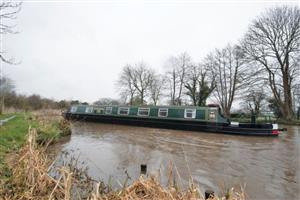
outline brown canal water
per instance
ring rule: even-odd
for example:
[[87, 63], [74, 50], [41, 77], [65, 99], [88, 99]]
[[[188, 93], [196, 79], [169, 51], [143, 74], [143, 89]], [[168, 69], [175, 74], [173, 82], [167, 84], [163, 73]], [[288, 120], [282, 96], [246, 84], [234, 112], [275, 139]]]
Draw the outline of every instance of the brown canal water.
[[124, 182], [128, 174], [133, 180], [139, 177], [141, 164], [147, 164], [148, 172], [161, 175], [161, 183], [166, 184], [170, 162], [174, 163], [181, 177], [176, 179], [179, 186], [186, 187], [191, 176], [196, 183], [200, 185], [202, 191], [210, 188], [219, 194], [227, 188], [244, 186], [248, 199], [286, 199], [291, 200], [300, 199], [300, 126], [286, 126], [288, 131], [275, 138], [269, 137], [259, 137], [239, 136], [160, 129], [80, 122], [72, 125], [72, 134], [70, 140], [61, 145], [60, 149], [62, 149], [57, 158], [57, 165], [67, 161], [69, 156], [73, 156], [78, 159], [82, 166], [88, 166], [88, 174], [96, 180], [111, 181], [116, 188]]

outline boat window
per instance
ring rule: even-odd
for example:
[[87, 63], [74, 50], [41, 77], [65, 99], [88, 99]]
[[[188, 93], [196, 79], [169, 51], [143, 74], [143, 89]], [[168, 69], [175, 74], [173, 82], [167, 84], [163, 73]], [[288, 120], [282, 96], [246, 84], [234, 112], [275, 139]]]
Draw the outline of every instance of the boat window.
[[129, 108], [127, 107], [120, 107], [118, 110], [118, 114], [123, 115], [128, 115], [129, 113]]
[[112, 107], [106, 107], [105, 110], [105, 114], [112, 114]]
[[141, 116], [149, 116], [150, 110], [150, 108], [139, 108], [138, 111], [138, 115]]
[[77, 110], [77, 106], [72, 106], [70, 110], [71, 113], [75, 113]]
[[215, 120], [216, 119], [216, 115], [215, 112], [210, 112], [209, 115], [209, 120]]
[[85, 112], [88, 113], [92, 113], [93, 111], [93, 107], [86, 107], [86, 108]]
[[168, 115], [168, 108], [159, 108], [158, 115], [160, 117], [167, 117]]
[[196, 118], [196, 109], [185, 109], [184, 118]]

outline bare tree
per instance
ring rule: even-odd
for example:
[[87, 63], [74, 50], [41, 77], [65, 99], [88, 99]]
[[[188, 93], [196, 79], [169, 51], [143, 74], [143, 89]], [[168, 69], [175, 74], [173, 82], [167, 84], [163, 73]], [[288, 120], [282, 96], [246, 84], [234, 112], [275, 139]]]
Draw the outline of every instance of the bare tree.
[[217, 49], [206, 57], [205, 62], [205, 66], [209, 69], [211, 77], [216, 80], [215, 90], [214, 94], [218, 102], [222, 108], [225, 115], [229, 117], [231, 108], [238, 91], [246, 84], [247, 77], [244, 58], [243, 60], [243, 55], [240, 51], [240, 46], [234, 46], [228, 45], [223, 49], [219, 50]]
[[101, 98], [99, 99], [92, 104], [96, 105], [120, 105], [120, 102], [118, 100], [110, 98]]
[[294, 104], [294, 109], [295, 113], [299, 112], [297, 111], [300, 110], [300, 81], [299, 79], [298, 84], [295, 85], [293, 92], [293, 96], [294, 102], [293, 100]]
[[122, 73], [120, 75], [117, 85], [121, 95], [124, 99], [129, 97], [129, 104], [132, 105], [137, 103], [137, 98], [138, 100], [140, 105], [146, 104], [145, 103], [145, 98], [149, 91], [149, 89], [154, 77], [154, 70], [151, 70], [153, 69], [147, 67], [145, 63], [141, 62], [134, 65], [135, 66], [130, 65], [126, 65], [123, 69]]
[[[21, 2], [18, 2], [6, 0], [2, 0], [0, 3], [0, 35], [5, 34], [9, 34], [16, 33], [14, 30], [15, 26], [12, 22], [15, 18], [16, 20], [17, 15], [21, 8]], [[4, 62], [10, 64], [15, 64], [13, 59], [8, 59], [4, 56], [5, 52], [4, 53], [2, 49], [0, 49], [0, 62]], [[2, 91], [3, 88], [1, 88], [0, 93], [1, 93], [0, 108], [0, 114], [3, 112], [5, 105], [4, 106], [5, 100], [5, 91]], [[5, 77], [2, 77], [2, 73], [4, 72], [0, 71], [0, 82], [1, 86], [5, 85], [7, 83], [3, 82], [5, 79]], [[0, 43], [3, 43], [2, 39], [4, 38], [0, 36]]]
[[145, 104], [145, 97], [147, 93], [152, 81], [154, 77], [154, 71], [150, 68], [148, 68], [146, 64], [142, 62], [136, 64], [134, 69], [133, 84], [139, 96], [141, 105]]
[[170, 90], [171, 104], [174, 105], [181, 105], [182, 101], [182, 97], [184, 86], [185, 79], [187, 74], [187, 69], [191, 62], [191, 59], [189, 55], [185, 52], [176, 57], [172, 57], [168, 60], [168, 64], [171, 68], [172, 69], [168, 71], [166, 75], [168, 77]]
[[152, 100], [154, 105], [158, 105], [157, 104], [159, 100], [162, 95], [162, 92], [164, 88], [165, 79], [160, 75], [154, 75], [149, 88], [150, 94], [150, 96]]
[[287, 119], [291, 119], [293, 115], [292, 89], [295, 84], [295, 79], [300, 76], [299, 58], [300, 56], [300, 9], [297, 7], [290, 7], [285, 6], [281, 7], [272, 8], [268, 10], [260, 16], [256, 18], [250, 26], [243, 40], [243, 49], [248, 58], [263, 68], [266, 73], [265, 79], [267, 79], [275, 100], [279, 107], [282, 116]]
[[208, 70], [199, 64], [197, 65], [193, 65], [189, 66], [189, 70], [185, 83], [185, 87], [187, 90], [186, 94], [189, 96], [192, 101], [194, 106], [204, 106], [206, 105], [206, 101], [209, 96], [215, 88], [215, 80], [214, 78], [210, 79], [208, 77]]
[[0, 95], [1, 101], [0, 110], [0, 114], [2, 114], [5, 108], [5, 99], [8, 95], [14, 91], [15, 86], [13, 82], [10, 78], [3, 76], [4, 77], [0, 77]]
[[[15, 20], [21, 8], [21, 3], [20, 1], [2, 0], [0, 3], [0, 34], [11, 34], [18, 33], [14, 30], [16, 25], [13, 22], [13, 20]], [[7, 59], [4, 55], [5, 52], [2, 51], [2, 48], [0, 51], [0, 60], [1, 62], [5, 62], [10, 64], [14, 64], [14, 63], [13, 59]]]
[[176, 70], [174, 66], [175, 66], [175, 58], [173, 57], [171, 57], [168, 62], [171, 66], [172, 68], [171, 70], [167, 72], [166, 76], [169, 81], [170, 97], [170, 104], [172, 105], [176, 105], [176, 92], [178, 83], [178, 79]]
[[248, 110], [253, 114], [257, 115], [260, 113], [263, 106], [263, 104], [266, 99], [266, 95], [264, 91], [263, 87], [259, 88], [249, 88], [249, 89], [246, 95], [243, 96], [243, 103], [242, 103], [245, 107]]
[[117, 86], [120, 92], [121, 97], [126, 101], [126, 100], [129, 96], [129, 104], [132, 105], [133, 103], [134, 96], [136, 93], [136, 89], [133, 82], [134, 82], [134, 78], [135, 72], [134, 68], [130, 65], [126, 65], [123, 69], [119, 77], [119, 79], [117, 83]]

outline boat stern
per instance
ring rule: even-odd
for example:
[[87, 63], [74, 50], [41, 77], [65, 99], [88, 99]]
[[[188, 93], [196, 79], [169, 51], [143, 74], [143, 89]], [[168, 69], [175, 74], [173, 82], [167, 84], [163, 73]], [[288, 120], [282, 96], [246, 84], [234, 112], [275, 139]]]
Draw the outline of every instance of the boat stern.
[[272, 135], [277, 136], [279, 135], [280, 131], [278, 127], [278, 124], [272, 124]]

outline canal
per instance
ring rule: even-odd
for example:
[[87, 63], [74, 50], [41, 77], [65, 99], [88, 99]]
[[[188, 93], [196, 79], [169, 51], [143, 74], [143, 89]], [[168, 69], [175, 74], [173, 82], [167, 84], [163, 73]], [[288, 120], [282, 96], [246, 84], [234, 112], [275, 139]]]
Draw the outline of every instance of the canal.
[[162, 184], [167, 184], [170, 163], [174, 163], [176, 174], [176, 181], [179, 186], [187, 187], [190, 176], [203, 190], [208, 189], [213, 189], [219, 194], [229, 188], [234, 187], [239, 188], [244, 186], [248, 199], [300, 199], [300, 126], [286, 126], [288, 131], [275, 138], [265, 137], [253, 137], [182, 131], [103, 124], [76, 122], [72, 126], [72, 133], [71, 138], [60, 146], [61, 150], [57, 158], [57, 165], [71, 157], [78, 159], [80, 165], [88, 167], [88, 174], [96, 180], [112, 181], [113, 185], [117, 187], [122, 184], [128, 175], [133, 180], [139, 177], [141, 164], [147, 164], [149, 173], [160, 174]]

